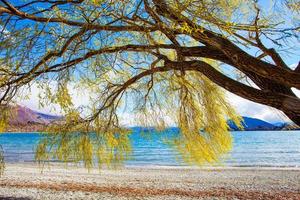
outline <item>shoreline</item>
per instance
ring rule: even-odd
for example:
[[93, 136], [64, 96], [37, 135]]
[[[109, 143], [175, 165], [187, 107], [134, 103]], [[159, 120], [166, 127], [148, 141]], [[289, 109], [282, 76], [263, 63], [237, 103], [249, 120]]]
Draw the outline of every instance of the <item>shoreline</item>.
[[[242, 165], [225, 165], [227, 164], [213, 166], [213, 165], [204, 166], [188, 165], [154, 165], [156, 164], [151, 165], [147, 164], [143, 165], [143, 164], [138, 165], [132, 164], [124, 164], [117, 168], [118, 169], [177, 169], [190, 170], [220, 170], [218, 169], [227, 170], [236, 170], [234, 169], [241, 170], [289, 170], [300, 171], [300, 166], [296, 165]], [[86, 169], [82, 166], [71, 162], [67, 163], [59, 162], [55, 162], [50, 161], [45, 163], [45, 166], [50, 166], [54, 168], [57, 167], [61, 168], [65, 168], [65, 166], [72, 168], [80, 168], [84, 171]], [[17, 162], [9, 161], [11, 162], [6, 162], [6, 165], [11, 166], [16, 166], [20, 165], [24, 166], [37, 167], [41, 166], [36, 162], [26, 161], [28, 162], [23, 162], [15, 161]], [[99, 168], [93, 167], [94, 170]], [[86, 171], [88, 171], [87, 168]]]
[[201, 198], [208, 199], [294, 199], [300, 199], [300, 169], [286, 168], [243, 168], [239, 167], [229, 168], [224, 167], [210, 168], [156, 167], [127, 167], [119, 169], [94, 169], [89, 172], [85, 169], [81, 167], [68, 166], [66, 169], [62, 164], [51, 165], [50, 169], [46, 166], [41, 174], [41, 169], [36, 165], [25, 163], [27, 164], [7, 164], [6, 170], [4, 176], [0, 177], [0, 199], [9, 197], [14, 198], [43, 199], [92, 199], [197, 199]]

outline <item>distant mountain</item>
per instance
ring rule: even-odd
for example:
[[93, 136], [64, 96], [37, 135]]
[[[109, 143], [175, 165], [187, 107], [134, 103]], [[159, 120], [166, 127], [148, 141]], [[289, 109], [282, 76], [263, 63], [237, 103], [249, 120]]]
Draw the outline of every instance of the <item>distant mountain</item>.
[[[276, 126], [272, 124], [262, 120], [255, 118], [245, 117], [244, 115], [243, 120], [243, 122], [242, 123], [244, 127], [244, 130], [250, 131], [255, 130], [278, 130], [281, 128], [278, 126]], [[237, 126], [230, 120], [229, 119], [228, 124], [231, 130], [239, 130]]]
[[29, 108], [22, 106], [17, 105], [10, 108], [12, 117], [10, 118], [9, 123], [9, 124], [16, 125], [36, 124], [48, 124], [52, 122], [53, 120], [57, 120], [61, 118], [60, 116], [56, 116], [42, 113], [34, 111]]
[[[287, 124], [283, 122], [281, 123], [272, 124], [267, 122], [260, 119], [248, 117], [243, 116], [243, 120], [242, 125], [244, 126], [244, 130], [248, 131], [263, 130], [287, 130]], [[155, 128], [151, 127], [150, 128], [140, 127], [131, 127], [135, 132], [139, 132], [143, 131], [146, 132], [155, 130]], [[234, 131], [238, 131], [239, 130], [237, 126], [234, 124], [232, 120], [228, 120], [228, 122], [227, 122], [230, 128], [230, 130]], [[175, 127], [171, 127], [166, 130], [170, 130], [179, 131], [179, 129]], [[288, 130], [293, 129], [295, 128], [293, 127], [289, 129]]]
[[17, 105], [15, 106], [11, 106], [9, 107], [10, 111], [10, 114], [9, 125], [7, 129], [8, 132], [14, 132], [18, 131], [23, 132], [28, 132], [41, 130], [47, 125], [54, 121], [62, 119], [62, 117], [60, 116], [51, 115], [38, 112], [35, 111], [28, 108], [24, 106]]

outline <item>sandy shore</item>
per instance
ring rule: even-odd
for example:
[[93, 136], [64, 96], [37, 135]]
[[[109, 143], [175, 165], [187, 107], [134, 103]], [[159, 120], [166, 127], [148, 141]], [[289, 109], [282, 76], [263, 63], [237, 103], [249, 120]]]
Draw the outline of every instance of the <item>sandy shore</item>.
[[141, 168], [135, 167], [112, 170], [106, 169], [100, 170], [93, 170], [88, 173], [86, 169], [71, 167], [65, 168], [59, 165], [46, 169], [45, 168], [43, 174], [38, 166], [31, 164], [8, 164], [6, 170], [5, 175], [0, 178], [0, 199], [16, 199], [20, 200], [35, 199], [140, 199], [247, 199], [300, 199], [300, 169], [286, 168], [199, 168], [153, 167]]

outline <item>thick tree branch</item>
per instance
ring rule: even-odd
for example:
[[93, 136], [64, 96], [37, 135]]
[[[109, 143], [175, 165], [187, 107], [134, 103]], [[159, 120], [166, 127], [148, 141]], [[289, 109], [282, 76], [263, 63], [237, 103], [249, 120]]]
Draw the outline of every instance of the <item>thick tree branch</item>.
[[296, 124], [300, 125], [300, 99], [296, 97], [264, 90], [259, 90], [243, 84], [228, 77], [224, 75], [220, 72], [208, 64], [204, 62], [200, 61], [196, 61], [174, 62], [170, 61], [166, 63], [166, 67], [172, 67], [178, 70], [182, 69], [182, 67], [186, 70], [190, 70], [197, 71], [203, 74], [207, 77], [213, 82], [225, 89], [239, 96], [249, 100], [255, 102], [270, 106], [278, 109], [282, 111], [288, 115]]
[[[190, 47], [182, 48], [182, 53], [184, 56], [199, 57], [207, 58], [216, 60], [225, 63], [234, 67], [238, 69], [240, 69], [238, 65], [237, 64], [232, 62], [225, 54], [217, 49], [207, 46], [201, 46], [197, 47]], [[281, 93], [292, 96], [295, 96], [290, 87], [288, 87], [284, 85], [264, 77], [260, 76], [259, 75], [252, 72], [251, 71], [242, 69], [241, 72], [242, 72], [247, 76], [259, 87], [263, 90], [269, 90], [276, 93]]]
[[[185, 70], [192, 70], [197, 71], [207, 76], [210, 80], [229, 91], [242, 97], [258, 103], [269, 105], [278, 109], [286, 108], [290, 109], [294, 109], [296, 112], [300, 113], [300, 107], [296, 108], [293, 106], [300, 106], [300, 100], [296, 98], [288, 96], [289, 95], [278, 94], [253, 88], [232, 79], [224, 75], [210, 65], [202, 61], [192, 61], [176, 62], [168, 61], [166, 63], [166, 67], [172, 67], [178, 70], [183, 66]], [[294, 103], [294, 105], [289, 104], [288, 101]]]
[[180, 14], [176, 14], [163, 0], [153, 0], [157, 8], [162, 15], [180, 24], [187, 24], [192, 31], [183, 33], [190, 35], [198, 41], [203, 43], [207, 46], [212, 46], [217, 49], [221, 51], [242, 71], [250, 71], [257, 74], [262, 77], [272, 80], [286, 86], [290, 87], [294, 87], [300, 89], [300, 73], [295, 72], [287, 68], [279, 68], [274, 65], [258, 59], [252, 56], [244, 51], [227, 39], [221, 35], [214, 33], [199, 25], [193, 22], [186, 17]]

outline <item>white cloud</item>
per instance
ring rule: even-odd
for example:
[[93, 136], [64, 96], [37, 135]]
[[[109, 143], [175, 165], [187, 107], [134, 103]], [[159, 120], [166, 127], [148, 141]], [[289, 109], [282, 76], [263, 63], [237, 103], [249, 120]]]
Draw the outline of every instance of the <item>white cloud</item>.
[[229, 101], [236, 109], [239, 114], [243, 116], [251, 117], [260, 119], [264, 120], [268, 122], [272, 122], [289, 121], [289, 119], [280, 111], [274, 108], [264, 105], [256, 103], [250, 101], [233, 94], [228, 92], [227, 95]]

